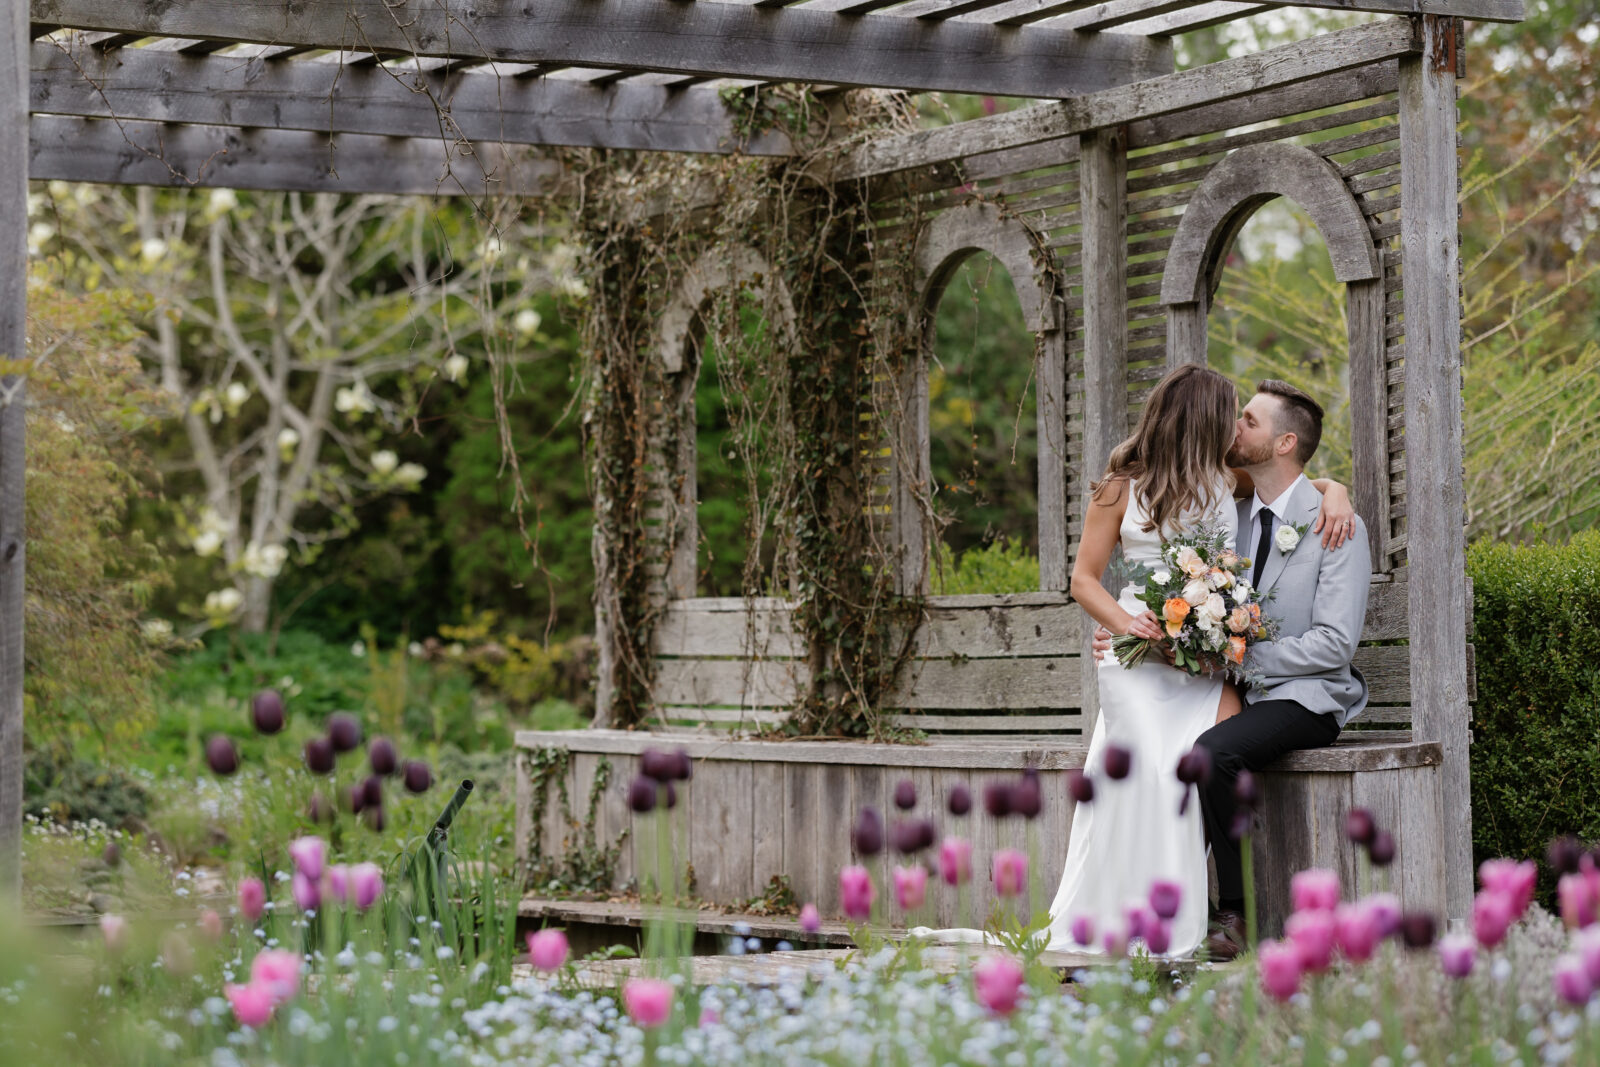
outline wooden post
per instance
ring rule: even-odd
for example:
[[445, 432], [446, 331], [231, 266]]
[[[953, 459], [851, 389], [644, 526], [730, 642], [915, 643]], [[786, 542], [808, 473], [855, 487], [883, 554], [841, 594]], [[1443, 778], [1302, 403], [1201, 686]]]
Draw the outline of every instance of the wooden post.
[[1037, 377], [1036, 436], [1038, 444], [1037, 505], [1041, 591], [1066, 591], [1068, 587], [1068, 551], [1070, 520], [1067, 505], [1068, 463], [1066, 392], [1067, 330], [1058, 328], [1039, 335], [1037, 343]]
[[1371, 566], [1375, 575], [1387, 571], [1386, 546], [1390, 536], [1388, 421], [1388, 400], [1383, 281], [1381, 275], [1376, 279], [1351, 282], [1347, 287], [1347, 331], [1351, 398], [1353, 481], [1354, 505], [1368, 527]]
[[[1084, 405], [1083, 480], [1085, 487], [1099, 476], [1116, 444], [1126, 436], [1128, 421], [1127, 350], [1127, 233], [1126, 200], [1127, 145], [1125, 129], [1119, 127], [1088, 132], [1080, 138], [1079, 174], [1081, 203], [1084, 352]], [[1087, 646], [1095, 627], [1086, 618], [1082, 686], [1085, 733], [1091, 729], [1098, 712], [1097, 664]]]
[[1169, 305], [1167, 309], [1167, 366], [1170, 371], [1185, 363], [1207, 364], [1207, 301]]
[[1460, 22], [1447, 17], [1421, 16], [1422, 54], [1400, 59], [1399, 106], [1402, 160], [1402, 236], [1404, 291], [1409, 613], [1414, 731], [1417, 739], [1440, 742], [1443, 750], [1440, 835], [1436, 841], [1407, 841], [1402, 844], [1411, 863], [1433, 856], [1444, 866], [1447, 916], [1462, 919], [1471, 911], [1472, 857], [1468, 738], [1467, 593], [1465, 563], [1456, 130], [1456, 52]]
[[[25, 436], [24, 375], [8, 374], [0, 378], [0, 905], [20, 907], [23, 745], [23, 635], [25, 558], [24, 521]], [[7, 5], [9, 30], [0, 46], [0, 360], [25, 359], [27, 193], [29, 117], [29, 12], [26, 4], [17, 0]]]

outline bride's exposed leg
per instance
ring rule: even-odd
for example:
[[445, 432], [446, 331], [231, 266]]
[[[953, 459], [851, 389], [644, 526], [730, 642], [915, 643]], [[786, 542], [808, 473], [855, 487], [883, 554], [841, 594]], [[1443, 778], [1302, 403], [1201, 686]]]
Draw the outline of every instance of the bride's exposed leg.
[[1242, 703], [1238, 687], [1230, 683], [1224, 683], [1218, 707], [1216, 722], [1220, 723], [1237, 714], [1242, 710]]

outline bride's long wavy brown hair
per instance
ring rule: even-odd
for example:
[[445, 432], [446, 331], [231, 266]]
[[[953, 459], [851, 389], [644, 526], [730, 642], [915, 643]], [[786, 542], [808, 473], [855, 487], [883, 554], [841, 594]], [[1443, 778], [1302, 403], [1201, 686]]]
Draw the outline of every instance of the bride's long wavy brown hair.
[[1142, 528], [1147, 532], [1164, 529], [1187, 510], [1207, 510], [1232, 486], [1225, 460], [1235, 435], [1237, 395], [1234, 385], [1219, 372], [1199, 365], [1187, 364], [1173, 370], [1160, 380], [1147, 400], [1134, 433], [1112, 450], [1103, 479], [1091, 485], [1094, 500], [1100, 501], [1104, 492], [1118, 492], [1125, 479], [1132, 479], [1147, 519]]

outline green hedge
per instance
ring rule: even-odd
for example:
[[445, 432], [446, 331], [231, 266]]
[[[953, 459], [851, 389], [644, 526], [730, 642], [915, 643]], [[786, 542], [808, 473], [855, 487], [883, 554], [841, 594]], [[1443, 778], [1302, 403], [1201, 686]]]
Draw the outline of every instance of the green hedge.
[[[1468, 570], [1474, 584], [1474, 637], [1478, 688], [1471, 761], [1474, 847], [1479, 860], [1494, 856], [1542, 858], [1550, 838], [1568, 832], [1590, 840], [1600, 838], [1600, 531], [1586, 531], [1566, 545], [1478, 543], [1468, 550]], [[1551, 890], [1550, 872], [1544, 870], [1541, 888]]]

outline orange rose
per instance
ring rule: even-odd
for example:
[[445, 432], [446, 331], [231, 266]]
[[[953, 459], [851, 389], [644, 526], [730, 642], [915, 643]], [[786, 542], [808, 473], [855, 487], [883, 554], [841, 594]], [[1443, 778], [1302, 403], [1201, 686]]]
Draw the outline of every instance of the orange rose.
[[1164, 605], [1164, 615], [1166, 622], [1166, 629], [1170, 637], [1176, 638], [1182, 629], [1183, 622], [1191, 610], [1190, 604], [1181, 597], [1175, 597], [1167, 600]]
[[1259, 603], [1253, 602], [1248, 605], [1251, 621], [1254, 623], [1259, 624], [1261, 620], [1261, 608]]
[[1243, 664], [1246, 648], [1246, 639], [1240, 636], [1231, 636], [1228, 642], [1229, 646], [1227, 656], [1228, 661], [1235, 664]]

